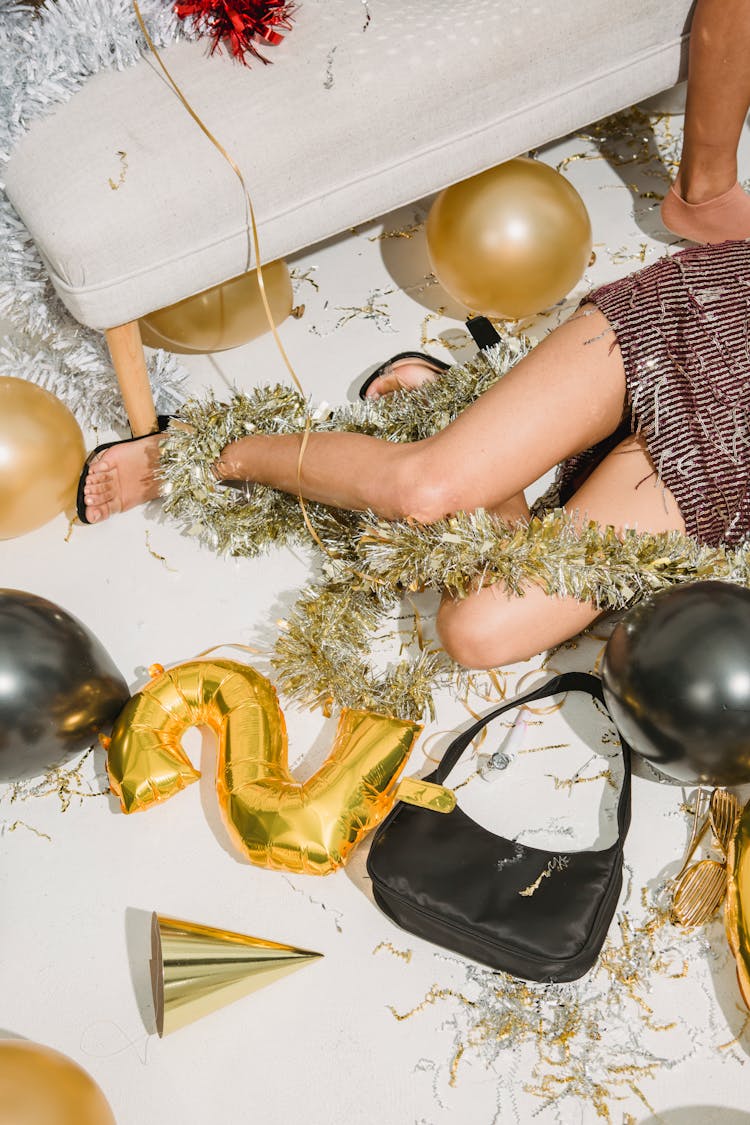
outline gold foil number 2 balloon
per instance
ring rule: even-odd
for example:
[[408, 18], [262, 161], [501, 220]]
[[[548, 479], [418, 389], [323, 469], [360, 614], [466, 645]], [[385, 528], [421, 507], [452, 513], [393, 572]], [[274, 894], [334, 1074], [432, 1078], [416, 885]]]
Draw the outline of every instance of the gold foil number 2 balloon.
[[344, 864], [355, 845], [382, 820], [393, 802], [396, 783], [420, 729], [417, 723], [359, 711], [342, 711], [333, 747], [322, 767], [305, 783], [296, 782], [289, 771], [286, 726], [273, 685], [250, 666], [227, 660], [189, 662], [159, 674], [128, 702], [116, 721], [108, 748], [108, 770], [112, 787], [126, 813], [148, 808], [170, 797], [200, 777], [181, 747], [181, 737], [190, 726], [208, 724], [218, 736], [217, 793], [224, 821], [236, 845], [255, 864], [276, 869], [324, 875]]

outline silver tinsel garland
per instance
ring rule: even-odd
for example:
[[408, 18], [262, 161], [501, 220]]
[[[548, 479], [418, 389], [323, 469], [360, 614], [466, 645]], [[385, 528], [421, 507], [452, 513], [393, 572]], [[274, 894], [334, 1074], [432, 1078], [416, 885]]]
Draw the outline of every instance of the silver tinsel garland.
[[[165, 508], [187, 531], [220, 552], [253, 557], [272, 544], [305, 542], [320, 549], [324, 581], [305, 590], [281, 629], [273, 660], [282, 691], [307, 706], [348, 706], [416, 719], [432, 708], [432, 688], [456, 675], [457, 668], [441, 649], [424, 647], [378, 676], [368, 659], [372, 638], [406, 592], [434, 588], [461, 597], [486, 584], [501, 582], [509, 592], [521, 597], [529, 584], [539, 585], [549, 594], [589, 601], [603, 609], [622, 609], [645, 596], [682, 582], [716, 578], [750, 586], [750, 542], [736, 549], [709, 548], [678, 532], [652, 534], [627, 531], [621, 536], [592, 522], [580, 528], [569, 514], [554, 505], [554, 487], [526, 525], [508, 525], [484, 510], [458, 514], [427, 526], [309, 504], [305, 508], [315, 537], [310, 533], [298, 497], [256, 485], [250, 495], [217, 487], [211, 468], [227, 444], [251, 433], [302, 433], [308, 411], [303, 397], [286, 386], [270, 386], [234, 396], [225, 407], [212, 398], [188, 403], [179, 416], [186, 428], [171, 428], [163, 446], [162, 467], [166, 493]], [[310, 416], [313, 431], [352, 430], [396, 441], [414, 441], [439, 431], [512, 367], [528, 349], [528, 341], [508, 337], [464, 366], [456, 365], [418, 390]]]
[[[527, 338], [508, 337], [463, 366], [458, 365], [418, 390], [322, 412], [311, 412], [303, 397], [288, 385], [263, 386], [244, 394], [235, 394], [227, 404], [221, 404], [212, 396], [187, 402], [179, 417], [190, 428], [171, 430], [163, 449], [162, 466], [166, 512], [178, 521], [186, 533], [196, 536], [219, 553], [252, 558], [272, 544], [282, 545], [295, 539], [311, 542], [297, 497], [256, 485], [249, 501], [238, 493], [216, 488], [211, 467], [227, 444], [253, 433], [274, 434], [303, 433], [309, 411], [312, 431], [354, 431], [399, 442], [419, 440], [444, 428], [527, 353], [531, 345]], [[320, 537], [331, 536], [337, 544], [332, 554], [340, 556], [347, 527], [354, 536], [361, 517], [310, 503], [306, 508]]]
[[[69, 99], [92, 75], [105, 68], [123, 68], [138, 62], [143, 48], [131, 0], [49, 0], [38, 6], [0, 2], [0, 180], [16, 143], [36, 119]], [[0, 185], [0, 316], [6, 323], [6, 337], [0, 351], [0, 375], [24, 378], [40, 384], [62, 399], [85, 425], [108, 426], [125, 422], [121, 398], [103, 335], [76, 322], [55, 293], [34, 242], [6, 196], [3, 181]], [[185, 397], [181, 390], [186, 374], [175, 357], [159, 351], [148, 360], [158, 412], [171, 413]], [[140, 8], [155, 43], [162, 46], [191, 33], [163, 0], [142, 0]]]

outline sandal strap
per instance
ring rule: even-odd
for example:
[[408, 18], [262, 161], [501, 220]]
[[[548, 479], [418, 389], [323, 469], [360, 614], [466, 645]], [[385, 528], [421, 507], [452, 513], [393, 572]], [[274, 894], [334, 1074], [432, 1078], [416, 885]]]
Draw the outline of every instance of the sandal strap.
[[466, 324], [467, 328], [477, 346], [480, 350], [484, 350], [500, 342], [501, 338], [499, 334], [489, 319], [484, 316], [467, 317]]
[[359, 397], [364, 400], [367, 392], [372, 383], [396, 363], [401, 361], [414, 360], [420, 361], [439, 372], [446, 371], [450, 368], [451, 364], [443, 360], [423, 352], [413, 351], [405, 351], [393, 355], [374, 370], [367, 378], [359, 389]]

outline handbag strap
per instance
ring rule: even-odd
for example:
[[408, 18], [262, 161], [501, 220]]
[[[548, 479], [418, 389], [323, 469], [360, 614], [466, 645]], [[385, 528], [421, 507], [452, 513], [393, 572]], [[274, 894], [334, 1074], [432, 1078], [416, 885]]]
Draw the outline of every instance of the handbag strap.
[[[535, 701], [571, 691], [581, 691], [587, 693], [606, 707], [601, 680], [592, 674], [580, 672], [567, 672], [556, 676], [539, 687], [491, 711], [454, 739], [447, 749], [436, 769], [424, 780], [439, 784], [443, 783], [464, 752], [476, 736], [489, 722], [506, 712]], [[630, 818], [631, 796], [631, 760], [630, 747], [621, 736], [621, 743], [624, 765], [624, 775], [618, 805], [618, 835], [622, 839], [627, 831]]]

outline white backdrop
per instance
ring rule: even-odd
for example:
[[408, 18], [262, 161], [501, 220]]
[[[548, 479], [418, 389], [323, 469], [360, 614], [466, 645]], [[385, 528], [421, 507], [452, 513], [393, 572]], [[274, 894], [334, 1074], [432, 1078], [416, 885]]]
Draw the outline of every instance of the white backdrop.
[[[0, 988], [3, 1032], [47, 1043], [77, 1059], [101, 1084], [121, 1125], [211, 1121], [439, 1125], [445, 1122], [624, 1122], [735, 1123], [747, 1120], [747, 1022], [719, 919], [692, 939], [664, 924], [643, 930], [666, 874], [676, 871], [689, 829], [685, 789], [656, 783], [644, 768], [635, 779], [624, 889], [605, 965], [579, 985], [524, 994], [464, 961], [398, 930], [372, 905], [362, 847], [347, 868], [325, 879], [286, 876], [251, 867], [233, 852], [223, 832], [213, 791], [212, 741], [192, 731], [185, 744], [204, 770], [203, 781], [152, 812], [125, 817], [105, 791], [103, 753], [97, 749], [75, 771], [0, 790]], [[252, 561], [219, 560], [167, 525], [156, 505], [96, 528], [68, 527], [65, 518], [0, 548], [0, 584], [46, 596], [80, 617], [102, 640], [134, 690], [142, 684], [148, 664], [178, 662], [224, 640], [266, 645], [309, 573], [309, 552], [286, 550]], [[430, 280], [421, 227], [427, 204], [390, 215], [293, 261], [301, 317], [282, 329], [294, 363], [314, 398], [336, 402], [353, 395], [370, 364], [402, 349], [426, 346], [443, 356], [469, 354], [459, 311]], [[617, 782], [617, 744], [582, 702], [530, 723], [508, 769], [490, 783], [473, 777], [459, 792], [464, 807], [499, 832], [545, 846], [606, 842]], [[154, 1037], [148, 974], [148, 919], [152, 910], [322, 951], [324, 959], [164, 1040]], [[588, 141], [572, 137], [542, 154], [553, 166], [567, 157], [566, 173], [583, 194], [594, 223], [596, 260], [576, 292], [620, 275], [664, 253], [653, 192], [665, 190], [655, 160], [638, 160], [619, 176]], [[232, 353], [188, 360], [194, 390], [284, 378], [271, 341], [266, 337]], [[332, 727], [323, 718], [286, 706], [292, 756], [304, 776], [323, 758]], [[469, 715], [462, 702], [442, 694], [435, 723], [427, 726], [408, 768], [419, 772]], [[552, 656], [551, 668], [594, 667], [607, 627]], [[567, 1038], [538, 1035], [566, 1010], [578, 1019]], [[541, 334], [570, 309], [570, 302], [530, 326]], [[507, 672], [508, 691], [543, 658]], [[621, 151], [638, 155], [640, 125]], [[426, 596], [419, 603], [428, 621], [435, 603]], [[468, 702], [477, 711], [490, 705], [474, 695]]]

